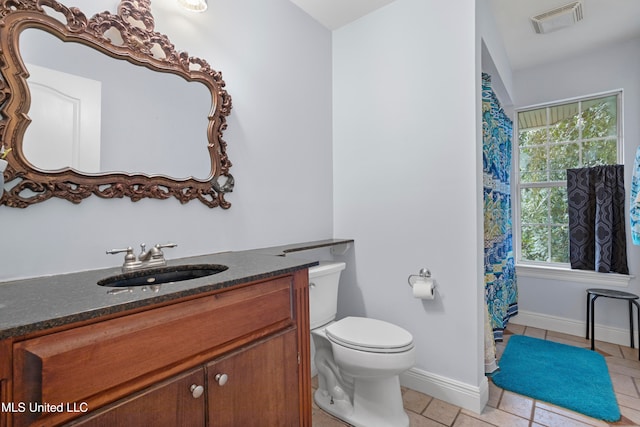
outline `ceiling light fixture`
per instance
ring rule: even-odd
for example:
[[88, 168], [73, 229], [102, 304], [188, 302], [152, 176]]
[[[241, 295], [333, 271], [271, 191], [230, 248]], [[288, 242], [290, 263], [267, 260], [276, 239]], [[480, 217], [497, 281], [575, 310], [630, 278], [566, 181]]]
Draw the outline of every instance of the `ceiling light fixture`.
[[531, 19], [535, 32], [539, 34], [543, 34], [547, 33], [571, 26], [583, 19], [582, 3], [578, 1], [554, 9], [533, 17]]
[[199, 12], [203, 12], [207, 10], [207, 0], [178, 0], [178, 3], [184, 8], [190, 11]]

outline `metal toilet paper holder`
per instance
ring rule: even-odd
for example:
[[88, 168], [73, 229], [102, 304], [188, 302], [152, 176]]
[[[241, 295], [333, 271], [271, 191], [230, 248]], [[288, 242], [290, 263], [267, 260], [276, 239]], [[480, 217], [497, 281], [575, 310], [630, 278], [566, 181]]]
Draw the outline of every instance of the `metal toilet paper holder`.
[[418, 275], [411, 275], [408, 277], [408, 281], [410, 288], [411, 286], [412, 289], [416, 279], [419, 278], [425, 279], [426, 278], [431, 278], [431, 274], [430, 270], [426, 268], [421, 268]]

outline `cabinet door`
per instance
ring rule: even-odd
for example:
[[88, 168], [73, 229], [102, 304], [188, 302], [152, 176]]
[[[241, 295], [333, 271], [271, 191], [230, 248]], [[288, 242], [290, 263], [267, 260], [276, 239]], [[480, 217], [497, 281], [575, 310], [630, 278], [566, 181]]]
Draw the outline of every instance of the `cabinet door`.
[[298, 360], [296, 330], [292, 329], [228, 355], [207, 365], [208, 391], [208, 419], [210, 427], [247, 427], [251, 426], [262, 427], [298, 427], [300, 423], [298, 385]]
[[172, 427], [182, 426], [197, 427], [205, 425], [205, 406], [204, 371], [202, 367], [172, 378], [115, 403], [67, 425], [87, 427], [124, 427], [139, 426]]

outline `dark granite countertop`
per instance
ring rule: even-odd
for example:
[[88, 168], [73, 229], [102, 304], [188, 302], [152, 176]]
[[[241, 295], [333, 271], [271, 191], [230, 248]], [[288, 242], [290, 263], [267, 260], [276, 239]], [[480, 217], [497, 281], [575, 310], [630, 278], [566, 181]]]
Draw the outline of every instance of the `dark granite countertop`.
[[329, 240], [238, 252], [229, 252], [170, 260], [167, 265], [196, 264], [222, 264], [230, 268], [211, 276], [160, 285], [156, 292], [146, 287], [136, 287], [130, 292], [108, 293], [115, 289], [96, 285], [98, 280], [121, 273], [120, 267], [12, 281], [0, 283], [0, 339], [19, 336], [75, 322], [91, 319], [230, 287], [244, 282], [266, 279], [316, 265], [317, 262], [282, 256], [286, 253], [352, 242], [352, 240]]
[[354, 243], [354, 239], [328, 239], [323, 240], [300, 243], [277, 246], [251, 250], [250, 252], [255, 253], [267, 254], [279, 256], [284, 256], [287, 254], [303, 251], [326, 247], [330, 247], [338, 249], [346, 250]]

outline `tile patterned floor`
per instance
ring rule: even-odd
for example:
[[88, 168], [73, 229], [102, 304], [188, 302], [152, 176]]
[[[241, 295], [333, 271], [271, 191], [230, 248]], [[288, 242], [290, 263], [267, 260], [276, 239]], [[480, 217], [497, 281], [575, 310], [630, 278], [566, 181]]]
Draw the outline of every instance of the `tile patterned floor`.
[[[409, 389], [403, 389], [404, 406], [410, 418], [411, 427], [434, 427], [438, 426], [469, 427], [495, 426], [504, 427], [575, 427], [640, 426], [640, 363], [637, 349], [596, 341], [596, 348], [606, 359], [622, 416], [621, 421], [611, 424], [498, 388], [490, 381], [489, 401], [482, 414], [477, 414]], [[589, 341], [579, 337], [518, 325], [510, 324], [505, 335], [505, 341], [497, 345], [498, 358], [502, 353], [511, 334], [521, 334], [586, 348], [590, 347]], [[344, 427], [348, 425], [323, 412], [314, 403], [313, 414], [313, 427]], [[314, 389], [316, 384], [314, 377]]]

